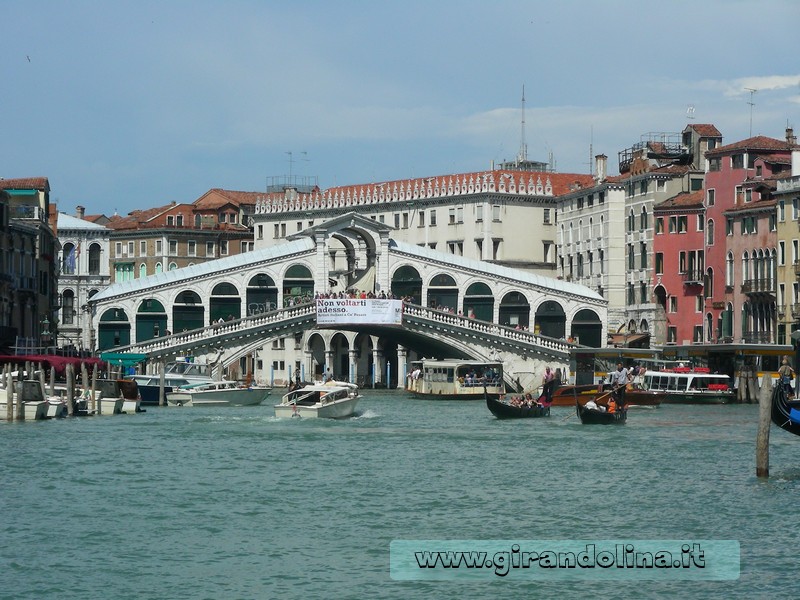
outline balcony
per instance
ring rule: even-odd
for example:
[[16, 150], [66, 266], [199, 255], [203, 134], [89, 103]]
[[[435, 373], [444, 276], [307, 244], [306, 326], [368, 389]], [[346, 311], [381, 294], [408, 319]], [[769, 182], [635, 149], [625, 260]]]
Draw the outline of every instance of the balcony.
[[704, 285], [704, 273], [701, 271], [689, 271], [682, 274], [684, 285]]
[[800, 260], [796, 260], [793, 264], [795, 276], [800, 278]]
[[770, 295], [774, 296], [776, 293], [774, 279], [767, 279], [752, 279], [744, 281], [741, 287], [741, 292], [750, 295]]
[[763, 331], [757, 332], [748, 331], [743, 333], [743, 342], [749, 344], [768, 344], [773, 343], [773, 336], [772, 332], [767, 331]]
[[791, 305], [791, 309], [793, 317], [798, 318], [800, 318], [800, 303], [796, 303]]

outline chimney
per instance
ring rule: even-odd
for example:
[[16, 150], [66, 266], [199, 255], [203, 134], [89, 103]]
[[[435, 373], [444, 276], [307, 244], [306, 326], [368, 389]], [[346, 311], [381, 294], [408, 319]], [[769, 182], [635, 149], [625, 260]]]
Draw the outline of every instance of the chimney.
[[76, 216], [79, 220], [84, 218], [85, 211], [85, 207], [78, 205], [80, 206], [76, 206]]
[[791, 144], [795, 144], [797, 143], [797, 139], [793, 132], [793, 128], [787, 126], [786, 131], [786, 139], [787, 143]]
[[604, 154], [600, 154], [595, 156], [596, 164], [596, 172], [595, 179], [597, 183], [601, 183], [606, 179], [607, 175], [607, 161], [608, 157]]

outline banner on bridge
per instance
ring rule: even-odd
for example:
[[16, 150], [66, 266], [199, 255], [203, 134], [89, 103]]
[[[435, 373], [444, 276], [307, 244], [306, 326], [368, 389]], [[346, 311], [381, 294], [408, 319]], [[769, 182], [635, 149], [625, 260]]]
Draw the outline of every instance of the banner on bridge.
[[402, 325], [402, 300], [387, 299], [328, 298], [330, 299], [317, 299], [316, 304], [317, 326], [334, 325], [372, 324], [389, 325]]

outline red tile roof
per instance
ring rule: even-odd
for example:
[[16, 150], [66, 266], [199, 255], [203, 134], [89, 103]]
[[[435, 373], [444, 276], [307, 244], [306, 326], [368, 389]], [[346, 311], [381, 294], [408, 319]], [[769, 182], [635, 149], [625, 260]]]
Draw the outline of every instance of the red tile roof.
[[682, 192], [673, 197], [663, 201], [654, 206], [654, 213], [663, 210], [669, 210], [679, 208], [689, 209], [690, 208], [702, 208], [704, 204], [705, 193], [702, 189], [692, 192]]
[[213, 188], [192, 203], [198, 210], [207, 210], [216, 209], [229, 204], [236, 206], [248, 205], [254, 206], [259, 199], [266, 194], [263, 192], [250, 192], [226, 190], [218, 188]]
[[714, 156], [727, 154], [742, 150], [757, 151], [767, 151], [771, 152], [776, 151], [789, 152], [794, 149], [798, 149], [798, 145], [789, 143], [784, 140], [780, 140], [764, 136], [756, 136], [727, 145], [721, 146], [706, 152], [706, 156]]
[[696, 132], [703, 137], [722, 137], [721, 132], [712, 124], [691, 124], [686, 127], [692, 129]]
[[44, 191], [48, 191], [50, 190], [48, 178], [44, 177], [32, 177], [28, 178], [0, 179], [0, 189], [11, 190], [34, 189]]
[[336, 187], [309, 193], [298, 193], [296, 200], [287, 200], [285, 191], [256, 194], [268, 212], [275, 210], [299, 210], [319, 208], [326, 206], [338, 208], [362, 204], [387, 203], [402, 201], [432, 199], [450, 196], [485, 192], [483, 191], [551, 197], [558, 196], [581, 189], [595, 187], [593, 175], [584, 174], [505, 170], [486, 171], [400, 180]]

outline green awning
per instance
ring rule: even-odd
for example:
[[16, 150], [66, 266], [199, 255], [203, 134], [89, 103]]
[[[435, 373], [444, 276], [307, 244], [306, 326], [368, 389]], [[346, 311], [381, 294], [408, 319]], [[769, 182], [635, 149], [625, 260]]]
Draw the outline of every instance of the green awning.
[[131, 353], [109, 352], [105, 352], [100, 355], [101, 360], [113, 365], [133, 366], [147, 359], [147, 354]]

